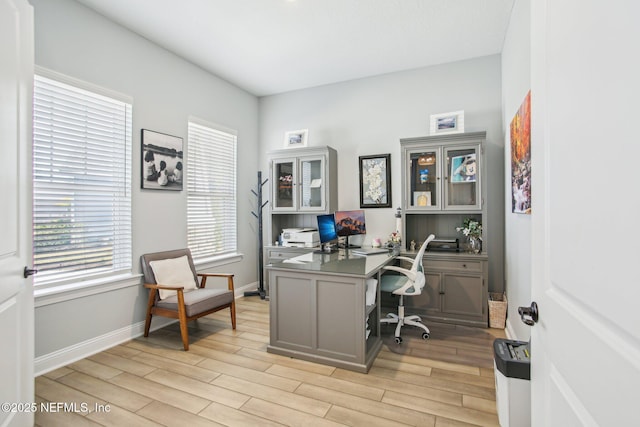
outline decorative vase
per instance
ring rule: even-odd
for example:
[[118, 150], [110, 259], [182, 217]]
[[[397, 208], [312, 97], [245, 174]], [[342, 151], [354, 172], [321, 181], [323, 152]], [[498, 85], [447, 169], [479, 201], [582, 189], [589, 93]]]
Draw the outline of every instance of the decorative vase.
[[476, 237], [469, 237], [469, 250], [475, 254], [480, 253], [481, 249], [482, 243], [480, 239]]
[[395, 243], [393, 246], [392, 252], [394, 256], [398, 256], [400, 253], [401, 245], [398, 241], [398, 243]]
[[387, 244], [387, 248], [390, 249], [393, 256], [398, 256], [400, 253], [401, 247], [401, 243], [399, 242], [390, 242]]

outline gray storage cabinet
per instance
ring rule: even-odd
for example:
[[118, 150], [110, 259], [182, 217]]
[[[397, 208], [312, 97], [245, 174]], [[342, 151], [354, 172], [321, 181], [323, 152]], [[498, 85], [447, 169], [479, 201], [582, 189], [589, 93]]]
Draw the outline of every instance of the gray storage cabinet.
[[[485, 246], [479, 254], [466, 252], [466, 238], [456, 230], [468, 218], [481, 222], [483, 226], [483, 238], [485, 242], [488, 231], [487, 220], [485, 162], [484, 158], [485, 132], [474, 132], [400, 139], [402, 160], [401, 167], [403, 242], [403, 253], [410, 257], [416, 254], [406, 250], [413, 239], [418, 247], [429, 234], [435, 234], [437, 239], [460, 239], [461, 252], [437, 252], [428, 250], [423, 257], [427, 282], [422, 295], [405, 299], [406, 311], [432, 320], [474, 326], [487, 327], [488, 315], [487, 309], [489, 256]], [[383, 295], [384, 307], [396, 307], [398, 302], [391, 296]], [[467, 161], [472, 165], [473, 175], [459, 175]]]

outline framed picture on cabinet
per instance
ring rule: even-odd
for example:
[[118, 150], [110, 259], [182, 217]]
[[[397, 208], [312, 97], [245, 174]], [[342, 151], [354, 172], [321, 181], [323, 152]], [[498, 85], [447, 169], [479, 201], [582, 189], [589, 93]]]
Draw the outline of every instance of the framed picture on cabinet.
[[360, 199], [360, 208], [382, 208], [391, 207], [391, 182], [390, 159], [390, 154], [381, 154], [383, 155], [359, 156], [359, 163]]
[[169, 135], [145, 129], [141, 129], [141, 134], [141, 189], [150, 189], [182, 191], [183, 187], [183, 172], [184, 168], [183, 151], [183, 139], [179, 137]]
[[430, 134], [433, 135], [460, 133], [464, 133], [464, 110], [446, 113], [436, 114], [430, 116]]
[[284, 148], [295, 148], [306, 147], [307, 145], [308, 129], [303, 129], [301, 130], [289, 131], [285, 133]]
[[477, 178], [477, 170], [476, 153], [453, 157], [451, 160], [451, 182], [453, 183], [476, 182]]
[[413, 207], [425, 207], [430, 206], [432, 205], [431, 200], [431, 192], [429, 191], [414, 191], [413, 194]]

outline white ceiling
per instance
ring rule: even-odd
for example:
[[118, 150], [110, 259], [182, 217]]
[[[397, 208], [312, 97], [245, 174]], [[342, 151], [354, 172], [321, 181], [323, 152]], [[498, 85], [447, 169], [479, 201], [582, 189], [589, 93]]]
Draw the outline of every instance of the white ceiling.
[[262, 96], [359, 78], [500, 53], [514, 0], [76, 0], [112, 20], [218, 76], [258, 96]]

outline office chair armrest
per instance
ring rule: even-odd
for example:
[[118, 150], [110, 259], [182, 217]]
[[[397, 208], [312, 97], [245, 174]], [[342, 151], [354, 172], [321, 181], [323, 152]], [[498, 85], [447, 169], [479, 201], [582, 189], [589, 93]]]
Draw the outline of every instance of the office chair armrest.
[[398, 272], [406, 276], [410, 281], [414, 282], [416, 279], [416, 274], [410, 270], [405, 269], [401, 267], [393, 266], [387, 266], [383, 267], [384, 270], [388, 270]]
[[[382, 269], [399, 272], [408, 278], [407, 282], [399, 288], [393, 291], [394, 294], [399, 295], [408, 295], [408, 296], [421, 294], [421, 289], [416, 288], [416, 283], [418, 280], [419, 275], [410, 270], [395, 266], [386, 266]], [[407, 292], [408, 288], [409, 289], [413, 287], [415, 292]]]
[[200, 288], [204, 288], [206, 286], [206, 282], [208, 277], [226, 277], [227, 279], [228, 289], [232, 291], [234, 291], [234, 274], [222, 273], [197, 273], [197, 276], [201, 277], [202, 279], [201, 278]]
[[146, 288], [153, 289], [174, 290], [178, 291], [179, 290], [184, 290], [184, 286], [170, 286], [154, 284], [149, 284], [145, 283], [144, 286]]

